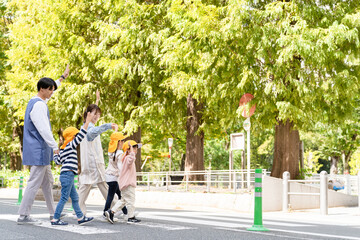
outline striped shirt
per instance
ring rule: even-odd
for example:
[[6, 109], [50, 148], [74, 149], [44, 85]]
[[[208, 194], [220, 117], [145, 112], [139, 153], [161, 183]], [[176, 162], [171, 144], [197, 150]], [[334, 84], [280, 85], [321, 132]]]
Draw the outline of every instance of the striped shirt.
[[54, 160], [57, 165], [62, 165], [60, 173], [67, 171], [73, 171], [77, 176], [78, 172], [78, 166], [77, 151], [77, 147], [84, 138], [88, 132], [84, 129], [82, 127], [80, 131], [73, 140], [67, 144], [65, 148], [60, 150], [59, 154], [55, 154], [54, 156]]

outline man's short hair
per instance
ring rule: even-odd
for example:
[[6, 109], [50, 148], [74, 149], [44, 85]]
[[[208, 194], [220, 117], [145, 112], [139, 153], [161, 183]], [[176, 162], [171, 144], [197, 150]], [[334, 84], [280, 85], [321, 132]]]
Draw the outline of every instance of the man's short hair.
[[53, 79], [45, 77], [44, 77], [40, 79], [37, 84], [37, 87], [38, 93], [42, 87], [44, 89], [50, 89], [48, 88], [54, 89], [54, 92], [57, 88], [57, 85], [55, 81]]

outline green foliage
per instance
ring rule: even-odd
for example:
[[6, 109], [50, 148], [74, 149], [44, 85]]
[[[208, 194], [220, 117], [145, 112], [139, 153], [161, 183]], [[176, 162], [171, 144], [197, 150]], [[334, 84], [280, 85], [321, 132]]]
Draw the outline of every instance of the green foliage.
[[[10, 0], [5, 7], [0, 4], [0, 16], [11, 16], [8, 23], [1, 20], [0, 43], [0, 141], [6, 143], [0, 147], [0, 151], [15, 151], [20, 143], [12, 140], [12, 128], [21, 126], [27, 101], [36, 94], [36, 83], [41, 77], [48, 76], [57, 80], [69, 62], [71, 71], [69, 78], [65, 80], [49, 102], [53, 134], [69, 126], [81, 127], [82, 113], [87, 105], [95, 102], [95, 90], [100, 88], [102, 116], [99, 123], [118, 122], [128, 134], [135, 133], [141, 126], [143, 161], [147, 155], [153, 157], [145, 166], [146, 170], [166, 169], [166, 159], [157, 156], [167, 151], [167, 138], [172, 137], [175, 141], [172, 156], [175, 167], [179, 169], [182, 156], [185, 152], [186, 130], [186, 97], [190, 94], [203, 105], [201, 131], [205, 132], [205, 166], [211, 159], [212, 168], [228, 169], [228, 139], [230, 133], [242, 131], [239, 103], [240, 96], [247, 92], [254, 94], [257, 109], [252, 119], [251, 167], [271, 168], [273, 156], [273, 129], [276, 122], [290, 119], [301, 132], [307, 151], [316, 150], [321, 158], [354, 152], [359, 146], [359, 113], [357, 109], [359, 96], [360, 2], [355, 0], [301, 1], [254, 1], [238, 0], [222, 1], [180, 0], [158, 1], [112, 0], [104, 2], [97, 0]], [[108, 132], [102, 137], [105, 159], [107, 154]], [[236, 166], [241, 160], [237, 151], [234, 156]], [[8, 27], [11, 33], [8, 37]]]
[[[211, 163], [211, 169], [214, 170], [220, 170], [229, 169], [229, 156], [228, 143], [224, 140], [209, 140], [205, 142], [204, 149], [205, 169], [209, 169]], [[234, 166], [235, 170], [240, 168], [239, 160], [238, 162], [238, 157], [234, 158]]]
[[[1, 171], [0, 169], [0, 177], [4, 178], [5, 182], [5, 187], [13, 188], [17, 188], [19, 187], [20, 177], [22, 176], [24, 180], [24, 186], [26, 186], [26, 183], [29, 178], [30, 174], [30, 171], [28, 170], [14, 171], [7, 169], [6, 170], [2, 169]], [[53, 167], [52, 169], [52, 173], [54, 177], [54, 181], [55, 183], [59, 182], [60, 169], [62, 168], [58, 167]]]
[[18, 171], [4, 170], [0, 170], [0, 177], [4, 177], [4, 181], [5, 187], [18, 188], [20, 180], [19, 180], [21, 176], [24, 178], [24, 182], [29, 178], [30, 174], [31, 173], [27, 170], [28, 171]]
[[354, 153], [351, 158], [351, 161], [349, 162], [350, 168], [351, 166], [350, 173], [352, 175], [357, 175], [360, 171], [360, 149], [357, 149]]

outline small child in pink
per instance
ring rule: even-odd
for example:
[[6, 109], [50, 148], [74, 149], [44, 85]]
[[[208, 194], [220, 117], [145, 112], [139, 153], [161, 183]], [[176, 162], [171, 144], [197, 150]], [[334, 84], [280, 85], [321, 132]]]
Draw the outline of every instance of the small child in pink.
[[132, 140], [128, 140], [123, 145], [123, 150], [124, 152], [120, 159], [118, 163], [119, 173], [119, 177], [118, 181], [121, 194], [121, 199], [110, 209], [104, 212], [108, 221], [113, 224], [114, 223], [113, 216], [114, 218], [114, 213], [126, 206], [128, 211], [128, 223], [137, 223], [141, 221], [135, 217], [134, 212], [135, 214], [135, 199], [136, 177], [136, 171], [135, 162], [137, 149], [143, 145], [141, 143], [137, 143]]

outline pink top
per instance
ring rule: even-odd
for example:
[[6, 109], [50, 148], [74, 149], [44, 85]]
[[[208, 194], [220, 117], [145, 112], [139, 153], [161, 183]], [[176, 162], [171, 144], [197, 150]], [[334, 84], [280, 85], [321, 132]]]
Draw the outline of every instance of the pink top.
[[122, 190], [127, 187], [130, 186], [136, 187], [136, 169], [135, 162], [136, 156], [134, 152], [131, 152], [131, 153], [121, 158], [122, 163], [122, 167], [120, 171], [119, 179], [118, 181], [120, 190]]

